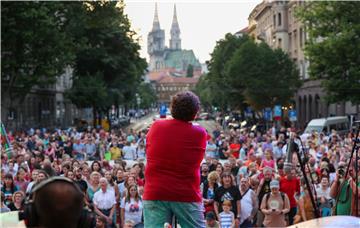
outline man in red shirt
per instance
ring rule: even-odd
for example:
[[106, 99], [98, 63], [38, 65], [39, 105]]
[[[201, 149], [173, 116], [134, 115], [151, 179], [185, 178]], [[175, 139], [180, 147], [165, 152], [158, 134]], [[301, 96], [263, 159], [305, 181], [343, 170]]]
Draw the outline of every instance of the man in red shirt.
[[294, 168], [289, 171], [291, 172], [286, 173], [286, 176], [281, 178], [280, 181], [280, 191], [287, 194], [288, 197], [290, 202], [290, 210], [288, 214], [288, 218], [289, 224], [287, 225], [293, 225], [294, 217], [296, 215], [297, 207], [297, 203], [294, 195], [299, 196], [300, 194], [300, 181], [296, 176], [296, 171]]
[[170, 109], [173, 119], [157, 120], [151, 127], [147, 135], [146, 144], [147, 162], [145, 171], [144, 204], [144, 223], [145, 227], [163, 227], [166, 222], [171, 222], [172, 215], [176, 216], [181, 227], [205, 227], [202, 202], [202, 196], [200, 190], [200, 165], [205, 153], [207, 134], [205, 130], [201, 127], [190, 123], [195, 117], [200, 108], [200, 103], [198, 97], [191, 92], [180, 92], [172, 98]]

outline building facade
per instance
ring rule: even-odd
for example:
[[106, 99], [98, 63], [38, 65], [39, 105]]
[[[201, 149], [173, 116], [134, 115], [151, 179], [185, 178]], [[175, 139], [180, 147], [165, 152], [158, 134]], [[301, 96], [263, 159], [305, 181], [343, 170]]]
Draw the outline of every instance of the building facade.
[[10, 99], [5, 90], [7, 81], [2, 77], [1, 106], [1, 120], [5, 125], [6, 129], [16, 131], [23, 130], [27, 130], [31, 128], [66, 128], [74, 125], [74, 119], [81, 119], [92, 120], [92, 111], [88, 109], [77, 109], [65, 95], [66, 91], [72, 87], [72, 74], [73, 70], [69, 67], [67, 67], [62, 75], [57, 78], [56, 83], [44, 86], [34, 86], [28, 94], [22, 99]]
[[300, 21], [295, 16], [297, 7], [305, 5], [305, 1], [294, 0], [286, 1], [279, 1], [265, 0], [254, 8], [248, 17], [249, 25], [247, 30], [250, 36], [254, 38], [256, 42], [266, 42], [272, 48], [280, 48], [292, 58], [299, 70], [299, 76], [303, 81], [303, 85], [297, 92], [294, 97], [294, 104], [297, 111], [298, 123], [298, 127], [304, 127], [311, 119], [331, 116], [346, 115], [353, 115], [359, 117], [359, 106], [354, 106], [349, 102], [345, 102], [337, 104], [329, 104], [324, 99], [326, 93], [322, 88], [320, 80], [314, 80], [310, 79], [308, 71], [309, 63], [304, 54], [305, 43], [307, 38], [306, 29]]

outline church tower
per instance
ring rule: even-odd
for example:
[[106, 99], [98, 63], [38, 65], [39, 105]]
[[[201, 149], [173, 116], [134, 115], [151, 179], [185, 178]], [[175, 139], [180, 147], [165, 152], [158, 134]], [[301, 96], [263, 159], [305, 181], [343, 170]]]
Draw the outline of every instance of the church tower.
[[151, 71], [155, 71], [164, 68], [165, 64], [164, 62], [165, 40], [165, 31], [160, 28], [160, 24], [158, 16], [158, 12], [157, 3], [155, 3], [155, 11], [152, 30], [149, 32], [148, 37], [148, 53], [150, 56], [150, 60], [149, 67]]
[[170, 32], [171, 37], [170, 39], [169, 46], [171, 50], [181, 50], [181, 43], [180, 34], [180, 30], [177, 18], [176, 7], [176, 6], [174, 3], [174, 8], [172, 24]]

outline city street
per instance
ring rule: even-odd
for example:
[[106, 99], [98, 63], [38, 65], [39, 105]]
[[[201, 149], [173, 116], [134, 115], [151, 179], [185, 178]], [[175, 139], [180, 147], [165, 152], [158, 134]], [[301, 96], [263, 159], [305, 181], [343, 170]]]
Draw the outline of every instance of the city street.
[[[136, 132], [146, 129], [153, 123], [154, 119], [158, 114], [156, 113], [152, 113], [154, 114], [150, 114], [142, 118], [136, 119], [132, 119], [130, 125], [126, 127], [127, 131], [128, 129], [132, 129]], [[194, 123], [196, 123], [200, 125], [206, 129], [211, 135], [216, 128], [216, 124], [215, 120], [202, 120], [198, 121], [194, 121]]]
[[1, 179], [0, 227], [29, 227], [74, 228], [78, 226], [96, 228], [173, 228], [179, 225], [184, 228], [255, 227], [337, 227], [341, 223], [345, 227], [359, 227], [360, 219], [360, 1], [248, 0], [226, 1], [152, 1], [117, 0], [113, 1], [1, 1]]

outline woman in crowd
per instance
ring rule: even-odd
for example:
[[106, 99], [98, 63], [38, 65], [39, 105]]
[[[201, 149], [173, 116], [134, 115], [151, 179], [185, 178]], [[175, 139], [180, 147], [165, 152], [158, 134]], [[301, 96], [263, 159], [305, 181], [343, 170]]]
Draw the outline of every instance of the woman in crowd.
[[236, 226], [240, 225], [239, 224], [240, 216], [240, 201], [241, 197], [240, 192], [238, 187], [234, 185], [234, 178], [231, 173], [227, 172], [224, 172], [221, 177], [221, 186], [215, 190], [214, 205], [214, 210], [216, 215], [219, 220], [219, 215], [222, 211], [222, 203], [223, 203], [225, 199], [231, 199], [231, 205], [232, 203], [231, 209], [235, 216], [236, 220]]
[[294, 218], [294, 224], [310, 220], [314, 218], [315, 218], [314, 209], [313, 205], [312, 204], [308, 188], [307, 187], [303, 182], [302, 185], [303, 193], [300, 197], [298, 201], [298, 207], [297, 214]]
[[26, 179], [27, 172], [26, 172], [25, 168], [21, 167], [19, 167], [18, 171], [15, 178], [15, 184], [18, 188], [20, 190], [24, 192], [26, 191], [27, 187], [27, 186], [29, 183]]
[[74, 180], [74, 172], [72, 170], [68, 170], [64, 176], [70, 179]]
[[127, 190], [128, 194], [121, 201], [121, 216], [122, 226], [124, 226], [124, 222], [130, 220], [134, 221], [135, 228], [140, 228], [144, 227], [142, 222], [142, 218], [143, 206], [142, 200], [139, 194], [137, 185], [134, 184], [127, 186]]
[[101, 174], [103, 174], [101, 166], [101, 163], [98, 161], [93, 161], [93, 162], [90, 167], [91, 169], [91, 173], [93, 172], [97, 172]]
[[117, 203], [120, 199], [120, 195], [119, 190], [115, 182], [114, 181], [110, 171], [105, 171], [104, 177], [107, 179], [109, 185], [108, 188], [113, 191], [115, 192], [116, 201]]
[[98, 172], [95, 171], [91, 173], [90, 178], [90, 183], [88, 183], [88, 187], [87, 191], [88, 195], [90, 201], [94, 200], [93, 199], [94, 194], [100, 189], [100, 186], [99, 181], [101, 177], [101, 174]]
[[8, 206], [11, 211], [19, 211], [23, 209], [23, 200], [25, 197], [25, 195], [23, 191], [17, 191], [13, 194], [12, 199], [12, 204], [11, 202]]
[[330, 192], [329, 177], [325, 176], [322, 176], [321, 180], [320, 185], [317, 189], [316, 187], [317, 198], [317, 202], [319, 206], [321, 218], [322, 217], [330, 216], [331, 214], [331, 209], [334, 203], [331, 197], [330, 196]]
[[223, 167], [221, 163], [218, 163], [216, 166], [215, 172], [216, 171], [217, 172], [219, 177], [222, 175], [223, 171]]
[[2, 193], [3, 191], [5, 195], [5, 199], [4, 201], [6, 205], [9, 205], [12, 201], [12, 197], [15, 192], [19, 190], [19, 189], [15, 184], [12, 175], [8, 173], [8, 174], [5, 175], [4, 184], [1, 189]]
[[217, 172], [215, 171], [213, 171], [209, 173], [207, 180], [203, 183], [202, 192], [203, 201], [205, 209], [205, 214], [210, 211], [214, 211], [214, 201], [215, 193], [216, 189], [220, 186], [216, 183], [219, 181], [219, 176]]

